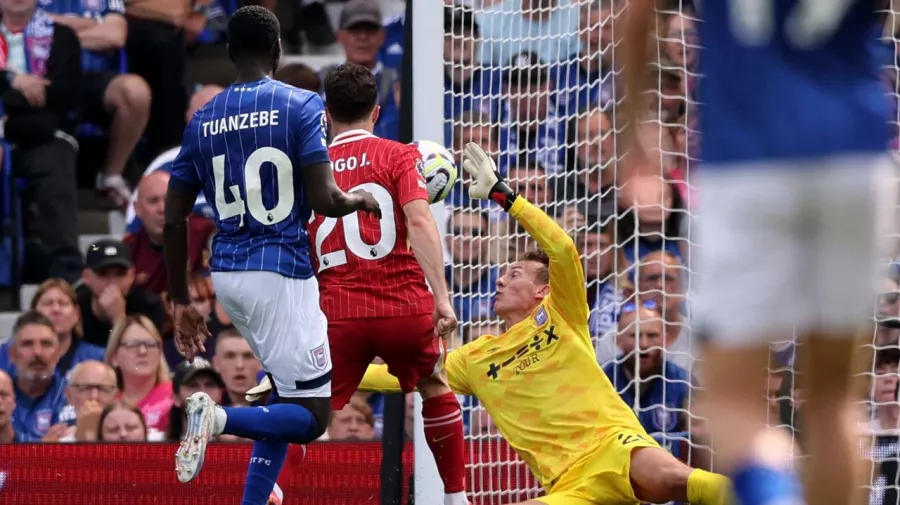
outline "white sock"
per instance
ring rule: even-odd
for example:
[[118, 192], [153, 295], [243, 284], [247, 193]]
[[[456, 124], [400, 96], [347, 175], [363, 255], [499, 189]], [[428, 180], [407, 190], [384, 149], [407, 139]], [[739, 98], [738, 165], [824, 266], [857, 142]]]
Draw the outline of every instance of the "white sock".
[[222, 434], [227, 420], [227, 415], [224, 409], [220, 406], [216, 406], [214, 410], [214, 422], [213, 424], [214, 436]]
[[458, 493], [445, 494], [444, 505], [469, 505], [465, 492], [456, 492]]

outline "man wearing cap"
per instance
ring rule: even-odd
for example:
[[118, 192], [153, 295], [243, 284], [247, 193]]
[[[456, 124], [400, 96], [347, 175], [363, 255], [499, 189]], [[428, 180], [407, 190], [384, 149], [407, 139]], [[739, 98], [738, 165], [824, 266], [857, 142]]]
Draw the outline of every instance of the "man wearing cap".
[[123, 242], [109, 239], [105, 239], [96, 242], [89, 247], [86, 256], [86, 266], [83, 272], [83, 281], [87, 288], [80, 292], [78, 298], [84, 332], [84, 341], [105, 347], [113, 325], [128, 314], [144, 314], [162, 331], [166, 316], [165, 307], [158, 296], [141, 287], [134, 286], [135, 272], [130, 250]]
[[504, 99], [500, 113], [500, 169], [505, 172], [509, 165], [520, 156], [524, 155], [532, 158], [543, 166], [550, 176], [564, 173], [566, 133], [565, 120], [558, 115], [557, 107], [551, 93], [551, 83], [548, 72], [548, 66], [535, 54], [526, 52], [515, 57], [510, 63], [510, 67], [506, 74]]
[[[349, 0], [341, 11], [337, 36], [338, 41], [344, 50], [346, 61], [362, 65], [370, 69], [376, 78], [379, 94], [379, 103], [382, 107], [381, 116], [389, 117], [397, 106], [392, 99], [394, 82], [400, 77], [397, 71], [386, 67], [379, 61], [379, 51], [386, 40], [381, 10], [377, 0]], [[323, 79], [337, 66], [329, 66], [321, 71]]]

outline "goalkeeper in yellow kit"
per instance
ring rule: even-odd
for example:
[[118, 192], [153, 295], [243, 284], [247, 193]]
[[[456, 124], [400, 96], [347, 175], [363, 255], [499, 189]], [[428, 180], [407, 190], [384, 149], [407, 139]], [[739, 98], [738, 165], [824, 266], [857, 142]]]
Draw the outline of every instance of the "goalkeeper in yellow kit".
[[[465, 146], [462, 165], [473, 179], [468, 191], [471, 198], [494, 200], [516, 219], [542, 249], [527, 253], [498, 279], [494, 312], [504, 320], [507, 331], [500, 336], [486, 335], [446, 355], [444, 367], [451, 389], [460, 394], [475, 395], [491, 415], [504, 439], [515, 449], [544, 487], [546, 496], [524, 503], [530, 505], [604, 505], [675, 502], [723, 505], [729, 495], [730, 482], [723, 476], [688, 467], [662, 448], [645, 432], [632, 410], [620, 398], [597, 363], [587, 323], [589, 314], [581, 258], [571, 238], [549, 216], [512, 191], [497, 173], [494, 162], [474, 143]], [[383, 366], [370, 366], [360, 388], [375, 391], [400, 391], [399, 384]]]

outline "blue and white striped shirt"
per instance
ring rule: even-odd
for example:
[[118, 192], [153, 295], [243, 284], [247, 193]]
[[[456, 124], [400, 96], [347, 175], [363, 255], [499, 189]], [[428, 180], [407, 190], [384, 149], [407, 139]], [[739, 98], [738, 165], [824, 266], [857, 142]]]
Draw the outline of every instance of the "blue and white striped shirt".
[[311, 165], [329, 161], [326, 136], [327, 123], [323, 103], [318, 94], [296, 88], [268, 78], [230, 86], [197, 112], [186, 128], [181, 150], [172, 167], [171, 187], [190, 192], [201, 191], [213, 207], [218, 230], [213, 240], [210, 264], [211, 271], [272, 271], [288, 277], [305, 279], [313, 275], [308, 249], [309, 241], [307, 226], [311, 213], [303, 183], [302, 170]]

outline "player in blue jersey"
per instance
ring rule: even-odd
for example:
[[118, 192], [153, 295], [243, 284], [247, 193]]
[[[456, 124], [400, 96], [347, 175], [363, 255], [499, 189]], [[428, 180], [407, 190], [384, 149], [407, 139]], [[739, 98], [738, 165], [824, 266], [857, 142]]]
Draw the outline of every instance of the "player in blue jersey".
[[289, 443], [305, 444], [318, 438], [327, 428], [330, 416], [331, 363], [327, 338], [327, 322], [319, 307], [319, 290], [309, 259], [307, 226], [312, 212], [338, 218], [358, 210], [380, 215], [378, 204], [368, 192], [343, 193], [334, 181], [327, 149], [325, 110], [320, 96], [271, 79], [281, 54], [280, 27], [273, 13], [261, 7], [251, 6], [238, 9], [228, 22], [228, 51], [236, 67], [237, 80], [195, 114], [185, 130], [181, 151], [173, 164], [167, 197], [164, 245], [174, 311], [176, 345], [189, 361], [201, 349], [208, 333], [201, 315], [191, 308], [187, 285], [187, 220], [200, 190], [213, 205], [218, 229], [213, 242], [210, 269], [218, 300], [261, 362], [275, 387], [274, 402], [266, 407], [221, 408], [202, 392], [189, 397], [186, 408], [188, 428], [176, 456], [176, 471], [181, 482], [191, 481], [200, 470], [209, 438], [224, 433], [255, 440], [242, 505], [266, 504], [285, 459]]
[[[710, 428], [719, 462], [733, 477], [735, 494], [742, 505], [803, 503], [804, 495], [798, 480], [787, 468], [791, 441], [783, 430], [766, 431], [766, 395], [769, 342], [788, 340], [795, 334], [804, 341], [798, 376], [804, 380], [804, 448], [811, 458], [803, 463], [806, 474], [805, 499], [812, 505], [844, 505], [855, 502], [864, 473], [859, 459], [852, 408], [855, 336], [870, 315], [879, 238], [884, 237], [888, 182], [889, 104], [880, 76], [874, 41], [879, 35], [876, 0], [719, 0], [701, 2], [699, 111], [702, 166], [698, 177], [701, 219], [696, 223], [701, 245], [694, 258], [698, 273], [695, 313], [708, 345], [704, 361]], [[654, 0], [631, 0], [625, 47], [628, 131], [630, 171], [643, 171], [653, 166], [636, 124], [647, 115], [644, 98], [649, 28], [654, 15]]]

